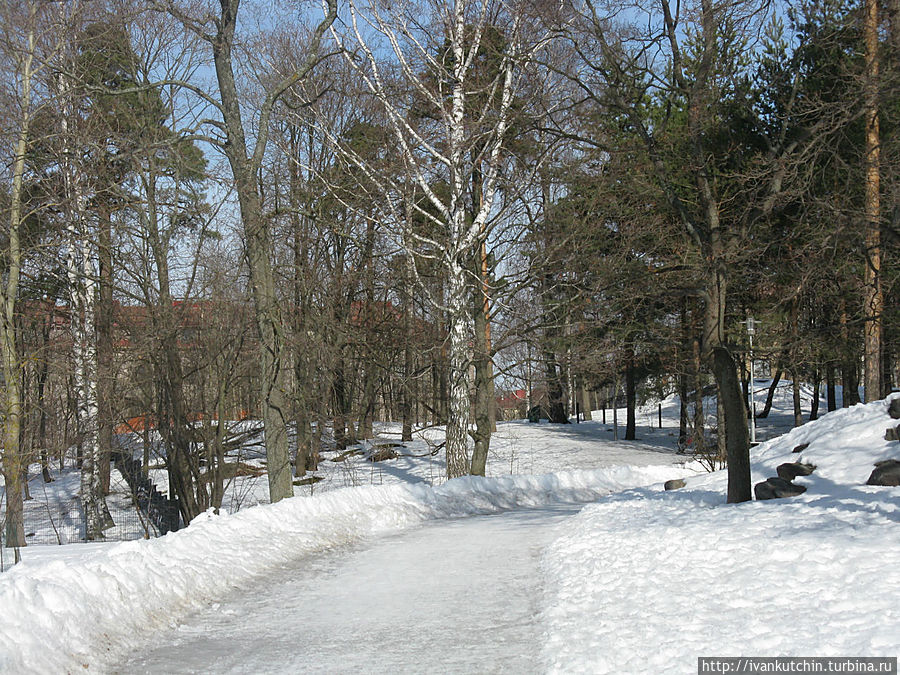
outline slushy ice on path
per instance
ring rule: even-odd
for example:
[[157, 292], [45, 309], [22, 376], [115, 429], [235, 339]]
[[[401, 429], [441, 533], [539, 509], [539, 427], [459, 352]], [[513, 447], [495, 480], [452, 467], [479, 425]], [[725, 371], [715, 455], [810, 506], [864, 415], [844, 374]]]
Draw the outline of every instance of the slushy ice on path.
[[346, 551], [304, 558], [264, 579], [229, 600], [211, 606], [154, 640], [154, 647], [122, 664], [117, 672], [188, 673], [204, 671], [222, 673], [271, 672], [461, 673], [542, 672], [541, 653], [542, 628], [538, 623], [542, 600], [540, 561], [543, 550], [558, 534], [561, 523], [581, 510], [581, 504], [560, 504], [485, 516], [438, 521]]

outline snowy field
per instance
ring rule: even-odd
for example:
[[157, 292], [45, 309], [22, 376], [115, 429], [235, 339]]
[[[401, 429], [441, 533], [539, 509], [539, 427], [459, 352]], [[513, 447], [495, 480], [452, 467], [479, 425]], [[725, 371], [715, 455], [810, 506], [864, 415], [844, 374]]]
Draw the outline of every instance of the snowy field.
[[[158, 539], [120, 543], [26, 547], [22, 564], [0, 575], [0, 606], [13, 609], [0, 614], [0, 672], [197, 672], [187, 656], [200, 654], [211, 666], [213, 652], [232, 651], [231, 665], [213, 669], [219, 672], [446, 672], [696, 673], [697, 656], [857, 655], [896, 656], [900, 646], [900, 590], [889, 575], [900, 566], [900, 488], [864, 486], [876, 460], [900, 457], [900, 443], [884, 441], [884, 430], [895, 425], [882, 402], [837, 411], [788, 433], [789, 387], [782, 388], [760, 434], [774, 439], [753, 450], [754, 483], [774, 474], [776, 465], [798, 459], [818, 465], [812, 476], [797, 479], [809, 492], [788, 500], [724, 505], [725, 474], [708, 474], [675, 453], [678, 407], [674, 400], [664, 401], [662, 429], [655, 404], [638, 415], [638, 441], [616, 441], [610, 419], [566, 426], [500, 423], [486, 477], [444, 481], [442, 461], [428, 451], [440, 438], [440, 430], [427, 430], [395, 460], [368, 463], [363, 455], [323, 464], [321, 483], [294, 488], [299, 498], [200, 518], [187, 529]], [[526, 552], [537, 560], [533, 570], [522, 560], [524, 600], [515, 604], [502, 592], [475, 591], [457, 610], [475, 622], [508, 615], [516, 606], [515, 632], [530, 635], [533, 651], [508, 646], [490, 667], [440, 667], [410, 651], [366, 661], [364, 636], [353, 633], [388, 602], [361, 598], [366, 588], [396, 599], [389, 609], [390, 632], [403, 642], [405, 632], [432, 634], [442, 628], [427, 623], [414, 593], [400, 587], [424, 567], [409, 551], [437, 565], [454, 556], [437, 546], [449, 537], [475, 557], [478, 576], [503, 578], [516, 539], [527, 540]], [[294, 660], [266, 661], [254, 648], [221, 639], [226, 627], [215, 615], [220, 607], [249, 614], [246, 598], [276, 602], [293, 592], [311, 614], [304, 624], [295, 623], [297, 644], [311, 631], [319, 651], [285, 641]], [[464, 525], [488, 514], [523, 513], [516, 521], [489, 520], [466, 533]], [[279, 576], [293, 576], [307, 585], [293, 591], [271, 586]], [[462, 585], [432, 609], [452, 605], [474, 586]], [[663, 493], [662, 481], [686, 476], [687, 488]], [[357, 660], [335, 661], [342, 638]], [[250, 632], [255, 640], [266, 641], [266, 622], [259, 620]], [[164, 665], [182, 642], [181, 668]], [[382, 427], [378, 443], [394, 440], [397, 429]], [[395, 640], [386, 639], [371, 644], [386, 653]], [[466, 646], [446, 633], [440, 642]], [[183, 641], [185, 634], [202, 633], [200, 641]], [[443, 522], [449, 530], [430, 529], [426, 524]], [[544, 509], [551, 520], [529, 516]], [[791, 451], [801, 443], [811, 444], [800, 454]], [[251, 494], [249, 478], [238, 489]]]

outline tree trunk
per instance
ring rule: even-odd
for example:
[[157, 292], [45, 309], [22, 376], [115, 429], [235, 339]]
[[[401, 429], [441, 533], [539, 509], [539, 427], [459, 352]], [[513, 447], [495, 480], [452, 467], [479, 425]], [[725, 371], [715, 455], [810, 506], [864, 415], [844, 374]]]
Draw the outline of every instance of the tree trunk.
[[375, 361], [376, 346], [375, 341], [375, 260], [374, 256], [375, 230], [374, 220], [370, 217], [367, 222], [366, 236], [363, 256], [367, 266], [365, 293], [366, 306], [363, 314], [365, 322], [365, 342], [363, 353], [365, 358], [362, 409], [358, 429], [358, 437], [365, 439], [373, 437], [373, 419], [377, 392], [376, 388], [377, 368]]
[[[723, 466], [726, 461], [727, 454], [726, 439], [726, 416], [724, 402], [724, 398], [721, 393], [717, 390], [716, 414], [717, 418], [717, 431], [716, 435], [717, 451], [716, 458], [718, 467]], [[744, 398], [745, 404], [746, 406], [746, 398]]]
[[726, 455], [728, 466], [728, 476], [727, 503], [733, 503], [751, 500], [751, 486], [749, 452], [749, 438], [744, 407], [734, 361], [730, 353], [722, 346], [714, 347], [712, 366], [718, 385], [719, 394], [722, 399], [725, 416]]
[[799, 331], [799, 295], [794, 298], [791, 307], [791, 361], [792, 365], [791, 370], [793, 403], [794, 425], [796, 428], [803, 424], [801, 404], [800, 383], [800, 361], [801, 359], [799, 351], [800, 342]]
[[45, 356], [41, 361], [38, 376], [38, 390], [37, 394], [38, 416], [38, 424], [37, 445], [39, 449], [42, 477], [46, 484], [53, 481], [49, 468], [49, 458], [47, 448], [47, 401], [45, 401], [46, 385], [49, 373], [49, 362], [48, 349], [50, 342], [50, 333], [53, 323], [53, 317], [54, 307], [47, 303], [47, 318], [42, 320], [42, 345]]
[[453, 260], [449, 270], [447, 306], [449, 314], [450, 328], [450, 370], [449, 415], [446, 430], [446, 457], [448, 478], [463, 476], [469, 473], [468, 434], [469, 410], [469, 362], [468, 353], [470, 338], [470, 323], [469, 314], [470, 300], [469, 293], [470, 289], [464, 267], [459, 260]]
[[549, 421], [553, 423], [569, 423], [566, 407], [566, 402], [564, 376], [557, 362], [556, 355], [550, 350], [546, 350], [545, 355], [546, 375], [547, 379], [548, 413]]
[[312, 432], [310, 408], [312, 397], [310, 393], [312, 381], [309, 351], [311, 347], [304, 319], [306, 304], [306, 277], [309, 234], [304, 229], [306, 219], [300, 215], [304, 200], [301, 166], [297, 159], [300, 155], [300, 129], [296, 126], [291, 126], [289, 138], [289, 152], [292, 159], [289, 163], [289, 191], [293, 265], [293, 343], [293, 364], [296, 383], [294, 389], [295, 413], [294, 417], [296, 446], [294, 465], [294, 475], [298, 477], [305, 476], [311, 450]]
[[866, 128], [865, 157], [865, 224], [864, 322], [865, 370], [864, 392], [866, 403], [882, 398], [882, 330], [884, 302], [881, 286], [881, 262], [880, 163], [879, 94], [879, 19], [878, 0], [866, 0], [864, 21], [865, 57], [866, 66], [864, 115]]
[[[8, 245], [5, 263], [6, 283], [0, 283], [0, 344], [4, 382], [3, 399], [3, 446], [2, 465], [5, 484], [6, 507], [5, 532], [6, 546], [17, 549], [26, 545], [23, 516], [23, 459], [21, 455], [21, 428], [23, 420], [23, 395], [21, 387], [21, 361], [16, 333], [15, 315], [22, 260], [20, 233], [23, 219], [22, 208], [24, 173], [30, 126], [32, 71], [35, 43], [33, 23], [36, 13], [36, 3], [30, 5], [30, 21], [26, 36], [27, 46], [22, 56], [20, 78], [22, 88], [20, 97], [21, 113], [12, 169], [12, 185], [10, 195]], [[15, 562], [19, 562], [18, 549], [15, 554]]]
[[264, 217], [255, 177], [255, 166], [265, 147], [262, 124], [253, 157], [248, 156], [238, 92], [235, 84], [232, 60], [234, 34], [237, 21], [238, 0], [222, 0], [222, 14], [216, 37], [212, 41], [214, 61], [220, 96], [226, 138], [225, 153], [231, 167], [244, 231], [246, 251], [259, 340], [260, 378], [260, 404], [264, 428], [270, 501], [274, 503], [293, 494], [292, 476], [288, 440], [288, 420], [289, 408], [287, 355], [284, 345], [284, 329], [275, 288], [274, 272], [270, 259], [271, 249], [270, 232]]
[[851, 340], [849, 321], [844, 301], [842, 299], [840, 313], [841, 334], [843, 345], [843, 357], [841, 367], [842, 391], [842, 407], [846, 408], [859, 403], [858, 355]]
[[626, 423], [625, 440], [636, 440], [636, 419], [635, 415], [636, 401], [636, 389], [635, 364], [633, 351], [629, 348], [626, 355], [625, 368], [626, 417]]
[[694, 382], [693, 441], [694, 453], [700, 453], [704, 452], [706, 448], [705, 431], [705, 418], [703, 398], [703, 386], [701, 350], [700, 340], [699, 336], [695, 336], [692, 347], [693, 351], [693, 366], [692, 371]]
[[690, 366], [690, 358], [689, 354], [690, 344], [690, 324], [688, 320], [687, 297], [682, 297], [680, 315], [682, 338], [679, 350], [680, 371], [678, 375], [679, 412], [679, 429], [678, 446], [679, 450], [683, 449], [686, 445], [688, 437], [689, 416], [688, 411], [688, 373]]
[[809, 420], [812, 421], [817, 419], [819, 410], [819, 391], [821, 383], [821, 372], [817, 367], [813, 372], [812, 384], [813, 390]]
[[826, 388], [827, 410], [830, 412], [837, 409], [836, 401], [835, 378], [835, 366], [830, 362], [826, 367]]
[[580, 395], [583, 418], [586, 422], [592, 420], [592, 404], [590, 392], [585, 385], [584, 378], [583, 376], [579, 378], [579, 383]]
[[79, 448], [81, 453], [81, 503], [87, 540], [102, 539], [103, 522], [101, 502], [104, 498], [100, 474], [100, 455], [98, 429], [96, 325], [95, 321], [96, 299], [96, 275], [91, 239], [84, 216], [83, 178], [77, 155], [73, 150], [67, 122], [74, 108], [68, 78], [63, 75], [60, 79], [60, 94], [66, 113], [62, 119], [63, 151], [63, 180], [66, 202], [68, 247], [66, 269], [70, 295], [74, 366], [73, 371]]
[[[184, 398], [184, 377], [178, 345], [178, 329], [180, 320], [176, 313], [171, 292], [168, 260], [169, 245], [159, 228], [159, 206], [157, 200], [157, 173], [152, 158], [144, 175], [146, 198], [146, 233], [156, 272], [156, 285], [158, 289], [158, 304], [151, 308], [151, 320], [158, 347], [153, 359], [155, 365], [156, 411], [159, 432], [166, 449], [166, 463], [170, 486], [169, 497], [177, 500], [183, 521], [187, 524], [211, 505], [218, 508], [222, 503], [210, 503], [206, 485], [202, 485], [199, 468], [199, 459], [192, 450], [188, 432], [190, 424]], [[215, 472], [214, 464], [207, 467]]]
[[411, 380], [413, 372], [413, 336], [411, 328], [411, 293], [408, 293], [404, 303], [403, 316], [403, 328], [405, 337], [403, 351], [404, 366], [401, 392], [402, 396], [401, 411], [402, 428], [401, 433], [401, 442], [412, 442], [413, 410], [413, 397]]
[[[488, 324], [485, 307], [486, 299], [482, 292], [477, 292], [473, 294], [474, 356], [474, 383], [475, 389], [474, 412], [475, 429], [470, 432], [474, 441], [474, 447], [470, 471], [472, 475], [485, 476], [487, 458], [489, 450], [492, 426], [491, 403], [491, 378], [487, 339]], [[478, 272], [481, 277], [481, 264], [478, 264]]]
[[767, 418], [773, 404], [774, 396], [781, 378], [782, 371], [780, 367], [778, 367], [771, 383], [769, 387], [763, 409], [757, 416], [758, 419], [763, 419]]
[[713, 229], [712, 248], [714, 265], [706, 290], [707, 298], [704, 321], [704, 352], [708, 355], [725, 415], [725, 440], [728, 478], [727, 503], [733, 503], [752, 500], [749, 449], [750, 445], [747, 421], [735, 360], [725, 345], [726, 292], [727, 288], [724, 253]]
[[331, 396], [332, 406], [332, 422], [333, 434], [337, 450], [345, 450], [348, 444], [347, 423], [347, 414], [348, 405], [347, 386], [345, 376], [345, 366], [340, 347], [338, 347], [338, 352], [332, 376], [332, 392]]
[[99, 210], [98, 253], [99, 269], [97, 327], [97, 388], [98, 410], [97, 430], [98, 438], [98, 469], [102, 498], [99, 504], [104, 529], [115, 526], [104, 497], [110, 492], [110, 469], [113, 441], [113, 407], [114, 385], [113, 355], [113, 287], [112, 252], [112, 230], [111, 215], [107, 205], [102, 205]]

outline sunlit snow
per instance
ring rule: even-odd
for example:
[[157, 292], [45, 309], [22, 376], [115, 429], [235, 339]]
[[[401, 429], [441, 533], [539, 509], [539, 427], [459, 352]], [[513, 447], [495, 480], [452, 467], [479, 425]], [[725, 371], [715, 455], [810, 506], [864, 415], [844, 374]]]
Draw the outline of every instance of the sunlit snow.
[[[663, 404], [664, 427], [659, 430], [656, 405], [639, 415], [638, 442], [615, 441], [611, 421], [562, 426], [500, 423], [487, 479], [442, 480], [443, 464], [432, 456], [331, 466], [325, 484], [297, 489], [298, 498], [221, 515], [206, 514], [182, 531], [157, 539], [124, 543], [26, 547], [23, 562], [0, 576], [0, 672], [548, 672], [631, 673], [696, 672], [697, 656], [857, 655], [896, 656], [900, 645], [900, 593], [891, 576], [900, 564], [900, 488], [865, 486], [875, 461], [900, 456], [898, 442], [884, 440], [885, 429], [896, 424], [883, 401], [836, 411], [754, 449], [753, 482], [775, 475], [776, 465], [801, 458], [818, 466], [811, 476], [797, 479], [809, 492], [787, 500], [725, 505], [725, 474], [706, 474], [674, 452], [678, 405], [670, 399]], [[766, 424], [767, 438], [786, 420], [784, 405]], [[662, 481], [686, 476], [687, 488], [663, 493]]]

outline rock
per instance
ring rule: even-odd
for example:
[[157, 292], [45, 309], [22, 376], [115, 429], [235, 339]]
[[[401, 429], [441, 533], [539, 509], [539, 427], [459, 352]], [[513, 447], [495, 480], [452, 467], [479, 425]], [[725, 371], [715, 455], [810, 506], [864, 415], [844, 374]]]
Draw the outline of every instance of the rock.
[[790, 481], [799, 476], [806, 476], [811, 474], [816, 468], [816, 466], [808, 463], [794, 462], [796, 463], [784, 463], [778, 466], [776, 470], [779, 477], [784, 479]]
[[881, 461], [876, 463], [875, 468], [867, 481], [866, 485], [895, 486], [900, 486], [900, 460], [892, 459]]
[[892, 427], [885, 430], [884, 440], [889, 441], [895, 441], [900, 440], [900, 426], [896, 427]]
[[806, 492], [806, 487], [800, 485], [796, 485], [785, 479], [780, 477], [770, 477], [765, 481], [758, 483], [754, 488], [754, 492], [757, 500], [765, 500], [790, 497], [800, 495]]
[[892, 419], [900, 419], [900, 397], [892, 399], [888, 407], [888, 413]]
[[674, 479], [664, 482], [664, 490], [672, 490], [679, 489], [685, 487], [686, 483], [683, 479]]
[[799, 453], [808, 448], [810, 444], [808, 443], [804, 443], [795, 447], [792, 451], [792, 453]]

